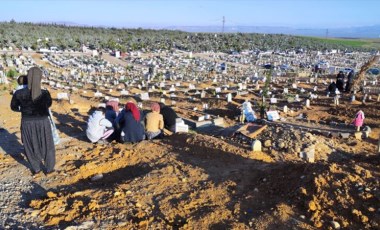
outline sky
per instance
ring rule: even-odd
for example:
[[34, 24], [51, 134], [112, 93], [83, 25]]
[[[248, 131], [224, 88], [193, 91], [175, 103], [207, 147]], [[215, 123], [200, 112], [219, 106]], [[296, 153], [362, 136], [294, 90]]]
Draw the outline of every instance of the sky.
[[17, 22], [63, 22], [91, 26], [99, 26], [133, 28], [141, 27], [146, 28], [163, 28], [173, 26], [221, 26], [223, 15], [225, 19], [225, 26], [281, 26], [303, 28], [333, 28], [363, 26], [380, 25], [380, 0], [64, 0], [0, 0], [0, 21], [9, 21], [13, 19]]

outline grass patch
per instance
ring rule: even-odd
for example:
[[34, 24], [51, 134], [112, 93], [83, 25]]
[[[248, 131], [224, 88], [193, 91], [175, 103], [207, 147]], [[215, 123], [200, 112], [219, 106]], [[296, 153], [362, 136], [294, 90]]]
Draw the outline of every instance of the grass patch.
[[380, 49], [380, 39], [352, 39], [346, 38], [348, 39], [342, 38], [326, 38], [310, 37], [306, 37], [309, 39], [316, 42], [319, 42], [332, 45], [338, 45], [347, 47], [358, 48]]

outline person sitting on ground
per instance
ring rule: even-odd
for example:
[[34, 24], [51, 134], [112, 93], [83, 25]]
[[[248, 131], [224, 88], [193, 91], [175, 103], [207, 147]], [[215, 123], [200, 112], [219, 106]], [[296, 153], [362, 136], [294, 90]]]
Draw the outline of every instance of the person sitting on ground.
[[336, 84], [337, 83], [333, 82], [328, 86], [328, 91], [329, 95], [334, 96], [336, 92], [336, 87], [337, 89]]
[[344, 88], [344, 80], [345, 76], [343, 72], [344, 71], [340, 71], [337, 76], [336, 79], [336, 86], [340, 92], [343, 92]]
[[177, 119], [178, 117], [176, 113], [171, 107], [167, 106], [163, 103], [159, 103], [160, 107], [160, 114], [162, 114], [164, 122], [164, 128], [172, 132], [175, 132], [176, 117]]
[[154, 139], [162, 134], [162, 131], [164, 127], [164, 123], [163, 116], [164, 115], [160, 114], [160, 105], [157, 103], [152, 103], [151, 106], [152, 112], [151, 112], [147, 114], [145, 119], [146, 123], [146, 135], [148, 140]]
[[18, 77], [17, 81], [18, 85], [15, 90], [15, 91], [29, 87], [28, 86], [27, 75], [22, 75]]
[[117, 100], [109, 100], [106, 104], [106, 111], [105, 115], [106, 119], [110, 121], [113, 124], [115, 120], [119, 113], [119, 104]]
[[125, 106], [124, 110], [121, 112], [116, 120], [117, 122], [117, 128], [121, 131], [120, 136], [120, 141], [123, 143], [134, 143], [139, 142], [145, 139], [145, 136], [144, 127], [141, 121], [142, 117], [143, 117], [136, 104], [132, 103], [133, 102], [128, 102]]
[[105, 118], [105, 114], [106, 110], [104, 107], [99, 107], [90, 117], [87, 124], [86, 134], [89, 140], [93, 143], [105, 144], [107, 143], [106, 139], [113, 133], [113, 126], [111, 122]]

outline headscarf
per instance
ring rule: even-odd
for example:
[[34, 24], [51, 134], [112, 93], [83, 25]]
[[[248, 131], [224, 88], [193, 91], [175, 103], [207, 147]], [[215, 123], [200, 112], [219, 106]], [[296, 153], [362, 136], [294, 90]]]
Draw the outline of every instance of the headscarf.
[[119, 110], [119, 103], [117, 101], [113, 100], [113, 101], [111, 100], [107, 102], [106, 105], [108, 107], [112, 107], [113, 111], [117, 112], [118, 114]]
[[40, 68], [36, 67], [33, 67], [28, 70], [27, 79], [28, 84], [28, 88], [31, 92], [32, 99], [33, 101], [38, 98], [41, 94], [41, 86], [42, 72]]
[[157, 103], [155, 102], [151, 104], [151, 107], [152, 111], [160, 112], [160, 105]]
[[125, 106], [125, 110], [127, 111], [131, 111], [132, 114], [135, 120], [138, 122], [140, 121], [140, 114], [139, 110], [135, 104], [130, 102], [128, 102]]

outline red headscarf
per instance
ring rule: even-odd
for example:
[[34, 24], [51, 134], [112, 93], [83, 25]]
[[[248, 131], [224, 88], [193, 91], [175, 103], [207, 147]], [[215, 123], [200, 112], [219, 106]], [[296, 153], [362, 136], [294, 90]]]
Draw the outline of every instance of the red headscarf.
[[128, 102], [125, 106], [126, 111], [131, 111], [131, 112], [133, 116], [136, 121], [140, 121], [140, 114], [139, 110], [135, 104], [130, 102]]
[[160, 105], [157, 103], [155, 102], [151, 104], [151, 107], [152, 111], [160, 112]]

